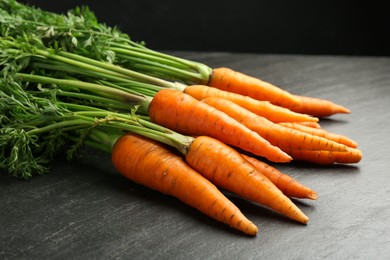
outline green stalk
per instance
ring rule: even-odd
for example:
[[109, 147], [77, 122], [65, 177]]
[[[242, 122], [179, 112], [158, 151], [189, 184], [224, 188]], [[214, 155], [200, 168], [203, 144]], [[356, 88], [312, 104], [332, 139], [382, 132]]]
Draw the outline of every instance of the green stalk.
[[93, 148], [101, 150], [107, 153], [111, 153], [114, 146], [118, 139], [122, 136], [122, 132], [116, 132], [108, 130], [106, 127], [102, 127], [98, 128], [94, 128], [90, 130], [86, 139], [85, 141], [84, 139], [84, 144]]
[[37, 75], [22, 73], [16, 73], [15, 77], [23, 81], [39, 83], [44, 84], [53, 84], [73, 87], [89, 91], [96, 93], [103, 93], [114, 99], [121, 101], [128, 102], [134, 105], [141, 105], [145, 103], [149, 102], [149, 98], [145, 96], [132, 94], [124, 91], [106, 86], [104, 86], [97, 84], [75, 80], [61, 79]]
[[168, 66], [164, 64], [155, 62], [155, 61], [146, 60], [139, 58], [126, 55], [118, 54], [117, 56], [129, 62], [123, 66], [128, 66], [135, 70], [145, 72], [156, 77], [161, 77], [167, 79], [173, 79], [174, 81], [195, 82], [203, 82], [198, 80], [201, 76], [194, 72], [188, 71], [174, 67]]
[[[141, 94], [149, 96], [154, 96], [155, 92], [156, 93], [163, 88], [162, 87], [129, 79], [116, 76], [102, 72], [93, 71], [85, 69], [62, 63], [58, 61], [43, 60], [39, 62], [33, 62], [31, 67], [37, 68], [48, 69], [55, 72], [61, 71], [66, 72], [72, 74], [82, 75], [88, 77], [92, 77], [91, 81], [94, 81], [100, 84], [114, 87], [133, 94]], [[127, 87], [121, 87], [125, 85]], [[99, 79], [101, 80], [94, 80]]]
[[73, 53], [67, 52], [60, 52], [61, 56], [89, 64], [102, 68], [122, 74], [134, 79], [159, 86], [170, 88], [172, 88], [172, 83], [167, 81], [134, 71], [127, 69], [111, 64], [99, 61], [78, 55]]
[[161, 87], [148, 85], [144, 87], [142, 83], [136, 84], [120, 83], [118, 82], [114, 83], [109, 81], [103, 80], [97, 80], [96, 82], [101, 85], [108, 86], [135, 94], [139, 94], [140, 93], [149, 97], [154, 97], [156, 93], [160, 91], [162, 89]]
[[51, 53], [49, 51], [43, 50], [35, 50], [36, 54], [40, 55], [47, 58], [55, 60], [78, 67], [83, 69], [100, 73], [105, 73], [105, 74], [120, 78], [129, 79], [129, 76], [125, 74], [121, 73], [101, 67], [83, 62], [70, 58]]
[[111, 50], [118, 54], [123, 54], [124, 57], [133, 58], [135, 60], [149, 62], [153, 63], [153, 62], [158, 64], [159, 63], [163, 65], [170, 66], [174, 67], [181, 70], [185, 70], [192, 69], [191, 66], [189, 66], [185, 63], [180, 62], [175, 60], [167, 59], [164, 57], [159, 57], [161, 56], [155, 54], [151, 51], [147, 49], [141, 49], [129, 46], [121, 45], [120, 45], [116, 43], [112, 43], [111, 46], [121, 46], [119, 47], [110, 47], [110, 51]]
[[[104, 75], [105, 78], [113, 79], [114, 81], [129, 82], [134, 84], [132, 85], [141, 84], [145, 87], [149, 86], [150, 87], [157, 86], [174, 89], [177, 89], [183, 92], [186, 86], [175, 82], [168, 81], [158, 78], [154, 77], [138, 72], [115, 65], [99, 61], [85, 57], [72, 53], [63, 51], [59, 52], [61, 55], [51, 53], [45, 50], [35, 50], [36, 53], [50, 59], [56, 60], [82, 69], [82, 71], [77, 71], [77, 69], [67, 68], [65, 67], [59, 68], [65, 71], [70, 71], [74, 73], [82, 73], [83, 71], [90, 75], [97, 74]], [[43, 63], [38, 63], [37, 66], [41, 65], [42, 67], [50, 68], [50, 66], [45, 66], [41, 64]]]
[[[99, 59], [106, 56], [105, 51], [109, 51], [113, 52], [123, 60], [118, 62], [121, 64], [126, 62], [133, 63], [132, 67], [142, 70], [146, 74], [152, 75], [159, 71], [158, 75], [163, 78], [183, 80], [187, 83], [206, 84], [211, 76], [212, 69], [206, 65], [201, 63], [177, 57], [149, 49], [142, 45], [131, 40], [127, 34], [123, 33], [118, 30], [99, 23], [95, 15], [86, 8], [77, 9], [69, 12], [69, 15], [62, 15], [21, 4], [10, 4], [4, 1], [5, 11], [3, 21], [6, 28], [8, 23], [14, 26], [10, 29], [3, 29], [5, 33], [18, 32], [18, 35], [33, 35], [48, 42], [49, 46], [56, 48], [61, 47], [67, 50], [72, 50], [73, 54], [66, 53], [65, 56], [72, 59], [89, 63], [86, 59], [82, 59], [82, 56], [88, 56], [92, 58]], [[140, 76], [136, 71], [125, 70], [120, 72], [141, 81], [151, 83], [159, 86], [170, 87], [169, 82], [155, 78], [149, 78], [144, 75]], [[113, 64], [103, 63], [96, 63], [95, 65], [102, 68], [112, 69]], [[20, 10], [26, 10], [21, 13]], [[10, 36], [17, 36], [12, 34]]]
[[38, 128], [36, 128], [32, 130], [27, 131], [28, 134], [32, 136], [33, 135], [37, 135], [54, 130], [55, 129], [61, 128], [65, 128], [69, 126], [75, 126], [75, 125], [80, 126], [84, 125], [87, 126], [91, 125], [91, 124], [90, 120], [80, 119], [74, 119], [70, 120], [62, 121], [50, 124], [49, 125]]
[[156, 63], [157, 68], [159, 63], [164, 64], [166, 68], [178, 73], [182, 79], [186, 79], [187, 82], [195, 82], [199, 84], [206, 84], [209, 80], [212, 70], [211, 68], [204, 64], [184, 59], [167, 54], [159, 52], [146, 48], [141, 49], [139, 48], [113, 42], [110, 49], [119, 54], [125, 54], [128, 59], [133, 59], [135, 56], [142, 59], [134, 59], [139, 62], [134, 65], [139, 66], [142, 62], [152, 64], [152, 62]]
[[[56, 122], [27, 131], [27, 134], [31, 136], [38, 135], [52, 131], [56, 129], [68, 130], [68, 131], [76, 129], [102, 127], [106, 127], [132, 133], [138, 134], [173, 147], [181, 153], [185, 155], [188, 151], [190, 144], [193, 142], [194, 138], [189, 136], [185, 136], [158, 125], [138, 118], [134, 115], [129, 115], [112, 112], [100, 109], [93, 110], [91, 108], [90, 110], [73, 112], [73, 116], [69, 117], [62, 116], [65, 118], [73, 118], [62, 121]], [[111, 139], [110, 143], [114, 143], [116, 141]], [[111, 138], [117, 138], [115, 135]]]
[[81, 116], [99, 118], [103, 119], [97, 124], [101, 125], [105, 125], [105, 123], [123, 130], [139, 134], [144, 136], [169, 145], [174, 147], [178, 150], [184, 154], [186, 154], [188, 149], [189, 144], [193, 141], [192, 137], [185, 136], [159, 125], [146, 120], [141, 119], [134, 115], [111, 112], [107, 113], [107, 111], [82, 111], [78, 112], [75, 112], [75, 116]]
[[127, 103], [107, 98], [94, 95], [76, 92], [66, 91], [60, 90], [56, 92], [57, 97], [58, 96], [69, 97], [82, 100], [86, 100], [83, 102], [86, 104], [90, 104], [96, 106], [101, 106], [106, 108], [117, 109], [127, 111], [128, 111], [134, 106], [131, 106]]

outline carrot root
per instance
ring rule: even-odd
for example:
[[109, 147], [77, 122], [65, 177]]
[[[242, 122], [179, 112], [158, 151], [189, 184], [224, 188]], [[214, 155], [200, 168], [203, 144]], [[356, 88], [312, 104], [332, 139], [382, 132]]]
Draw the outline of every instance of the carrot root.
[[250, 129], [256, 132], [271, 143], [272, 145], [276, 146], [285, 151], [284, 149], [296, 149], [319, 150], [347, 151], [347, 146], [344, 145], [325, 138], [309, 134], [274, 123], [251, 112], [228, 100], [216, 97], [208, 97], [202, 101], [224, 112], [231, 117], [235, 119]]
[[317, 122], [297, 122], [295, 123], [299, 124], [309, 127], [313, 128], [317, 128], [320, 129], [321, 127], [321, 125]]
[[132, 134], [126, 134], [117, 141], [112, 152], [112, 160], [115, 167], [122, 175], [135, 182], [166, 194], [171, 195], [209, 216], [249, 235], [256, 235], [258, 231], [257, 227], [241, 213], [241, 211], [216, 188], [217, 187], [187, 165], [181, 158], [164, 147], [161, 144], [143, 137]]
[[170, 89], [162, 89], [154, 97], [149, 108], [149, 114], [152, 121], [178, 132], [189, 135], [197, 136], [204, 135], [210, 136], [230, 145], [237, 147], [257, 155], [265, 157], [270, 160], [276, 162], [287, 162], [291, 161], [291, 157], [277, 147], [272, 145], [257, 133], [249, 129], [237, 121], [226, 114], [210, 106], [203, 102], [197, 100], [189, 95], [179, 91]]
[[296, 123], [281, 123], [279, 124], [296, 130], [297, 130], [314, 135], [326, 138], [333, 141], [346, 145], [353, 148], [357, 148], [358, 144], [353, 140], [343, 135], [339, 134], [332, 133], [323, 129], [312, 128], [307, 126]]
[[208, 85], [216, 88], [230, 92], [237, 93], [245, 96], [249, 96], [255, 99], [269, 101], [275, 105], [286, 106], [296, 106], [300, 103], [300, 99], [286, 91], [269, 83], [259, 79], [233, 70], [228, 68], [214, 68]]
[[262, 173], [280, 189], [285, 195], [289, 197], [302, 198], [314, 200], [318, 199], [318, 194], [311, 189], [305, 186], [290, 176], [281, 172], [275, 168], [251, 156], [243, 155], [245, 159], [251, 163], [258, 171]]
[[294, 203], [277, 188], [274, 184], [251, 164], [237, 151], [217, 140], [206, 136], [200, 136], [195, 139], [190, 148], [185, 160], [194, 169], [217, 186], [234, 193], [242, 197], [253, 201], [272, 209], [277, 212], [290, 218], [302, 223], [307, 223], [309, 219]]
[[273, 104], [268, 101], [260, 101], [250, 97], [235, 93], [224, 91], [217, 88], [200, 85], [192, 85], [185, 88], [184, 92], [199, 100], [202, 100], [209, 97], [217, 97], [226, 99], [231, 101], [237, 104], [258, 115], [266, 118], [271, 121], [276, 123], [283, 122], [311, 122], [315, 123], [318, 122], [318, 118], [308, 115], [294, 112], [286, 108], [278, 106]]
[[344, 164], [348, 164], [357, 163], [362, 159], [362, 153], [359, 149], [353, 148], [348, 148], [347, 152], [330, 151], [320, 150], [310, 150], [288, 149], [283, 149], [294, 158], [294, 160], [300, 161], [304, 161], [322, 165], [328, 165], [336, 163]]
[[307, 114], [318, 117], [327, 117], [339, 113], [348, 114], [352, 112], [347, 108], [343, 106], [334, 103], [328, 100], [317, 98], [304, 96], [294, 95], [300, 99], [300, 103], [295, 106], [288, 106], [289, 109], [298, 113], [302, 113]]

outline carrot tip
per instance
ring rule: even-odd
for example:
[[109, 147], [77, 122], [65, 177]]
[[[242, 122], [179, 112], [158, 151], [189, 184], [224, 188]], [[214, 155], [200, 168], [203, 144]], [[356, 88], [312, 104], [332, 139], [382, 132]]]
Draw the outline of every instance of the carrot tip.
[[281, 152], [283, 153], [277, 158], [279, 159], [274, 160], [270, 160], [272, 161], [280, 163], [288, 163], [292, 161], [293, 159], [293, 157], [292, 157], [286, 153], [285, 152]]
[[306, 215], [306, 219], [305, 217], [301, 222], [301, 223], [306, 224], [308, 223], [309, 219]]
[[349, 114], [352, 112], [349, 109], [341, 105], [336, 104], [332, 104], [334, 105], [334, 113], [340, 113]]
[[352, 148], [357, 148], [358, 147], [358, 143], [352, 140], [348, 140], [350, 141], [348, 145]]
[[318, 194], [317, 193], [313, 191], [312, 193], [307, 194], [307, 198], [309, 199], [316, 200], [318, 199]]
[[258, 232], [258, 230], [257, 226], [252, 223], [252, 224], [248, 226], [245, 232], [247, 234], [252, 236], [256, 236]]

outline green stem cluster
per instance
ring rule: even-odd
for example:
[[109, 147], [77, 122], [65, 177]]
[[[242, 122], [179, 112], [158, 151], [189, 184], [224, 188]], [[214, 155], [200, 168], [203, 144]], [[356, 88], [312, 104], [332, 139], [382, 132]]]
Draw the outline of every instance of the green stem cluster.
[[[148, 107], [154, 95], [163, 88], [171, 88], [183, 91], [185, 87], [181, 82], [207, 82], [211, 70], [205, 65], [154, 51], [131, 40], [128, 35], [122, 33], [118, 30], [98, 23], [96, 17], [86, 8], [78, 8], [65, 15], [60, 15], [17, 3], [13, 0], [0, 0], [0, 169], [4, 169], [14, 176], [28, 178], [35, 174], [43, 174], [46, 170], [45, 166], [59, 152], [67, 148], [68, 154], [72, 155], [84, 144], [110, 152], [117, 139], [126, 132], [132, 132], [155, 140], [173, 147], [184, 155], [195, 138], [185, 136], [148, 121]], [[180, 82], [172, 82], [170, 78], [177, 78]]]
[[[51, 80], [46, 77], [31, 75], [23, 80], [29, 79], [27, 88], [20, 87], [16, 97], [8, 95], [13, 91], [12, 87], [22, 75], [18, 74], [13, 84], [3, 81], [0, 87], [0, 101], [5, 101], [0, 107], [0, 111], [7, 120], [2, 120], [0, 126], [0, 155], [1, 159], [0, 168], [6, 169], [11, 174], [17, 177], [28, 178], [35, 174], [41, 174], [45, 172], [43, 165], [51, 161], [54, 155], [67, 144], [74, 143], [68, 150], [71, 155], [80, 148], [83, 143], [109, 152], [119, 137], [127, 132], [135, 133], [147, 137], [176, 148], [181, 153], [185, 154], [194, 138], [179, 134], [142, 118], [132, 112], [127, 113], [110, 111], [105, 108], [94, 107], [95, 94], [83, 93], [83, 98], [90, 96], [91, 105], [84, 105], [66, 101], [66, 95], [57, 98], [55, 89], [38, 91], [32, 86], [32, 82], [43, 84], [57, 82], [57, 78]], [[60, 84], [66, 84], [65, 80]], [[77, 92], [68, 92], [77, 94]]]
[[[164, 78], [170, 80], [180, 81], [189, 84], [206, 84], [212, 72], [211, 68], [204, 64], [197, 62], [184, 59], [152, 50], [139, 43], [132, 41], [128, 35], [119, 31], [118, 29], [99, 23], [95, 15], [86, 7], [78, 8], [69, 11], [66, 15], [53, 13], [29, 6], [18, 3], [14, 0], [3, 0], [0, 6], [2, 10], [1, 30], [5, 36], [28, 35], [34, 35], [43, 40], [47, 47], [60, 48], [82, 56], [118, 64], [124, 67], [150, 75]], [[155, 82], [156, 85], [163, 86], [160, 82]]]

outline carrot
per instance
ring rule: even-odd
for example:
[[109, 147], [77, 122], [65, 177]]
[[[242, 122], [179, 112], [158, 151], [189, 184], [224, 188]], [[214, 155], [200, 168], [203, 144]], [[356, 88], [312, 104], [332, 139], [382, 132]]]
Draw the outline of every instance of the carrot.
[[217, 68], [212, 71], [208, 85], [226, 91], [240, 94], [245, 96], [249, 96], [255, 99], [260, 100], [269, 101], [273, 104], [290, 109], [295, 112], [305, 114], [311, 115], [315, 117], [326, 117], [338, 113], [350, 113], [350, 110], [340, 105], [334, 103], [328, 100], [292, 94], [267, 82], [258, 79], [227, 68]]
[[255, 235], [258, 231], [257, 227], [241, 213], [239, 209], [218, 190], [215, 186], [186, 164], [181, 157], [168, 150], [158, 142], [133, 134], [126, 134], [121, 137], [114, 146], [112, 153], [112, 160], [114, 165], [122, 175], [137, 183], [158, 191], [175, 197], [190, 206], [209, 216], [249, 235]]
[[217, 140], [207, 136], [200, 136], [194, 140], [185, 158], [186, 162], [194, 169], [217, 186], [245, 198], [270, 208], [279, 213], [292, 219], [302, 223], [307, 223], [309, 218], [286, 196], [266, 177], [260, 172], [237, 151]]
[[261, 80], [257, 78], [246, 75], [228, 68], [215, 68], [212, 72], [208, 85], [216, 88], [230, 92], [241, 94], [245, 96], [249, 96], [255, 99], [260, 100], [269, 101], [274, 104], [280, 106], [289, 106], [289, 107], [299, 105], [300, 99], [291, 94], [286, 91], [267, 82]]
[[348, 146], [354, 148], [356, 148], [358, 145], [355, 141], [343, 135], [329, 132], [324, 129], [319, 129], [306, 126], [301, 124], [293, 123], [285, 122], [287, 123], [281, 123], [279, 124], [293, 129], [294, 129], [314, 135], [323, 137]]
[[230, 100], [239, 105], [255, 113], [268, 119], [273, 122], [317, 122], [318, 118], [303, 114], [294, 112], [280, 106], [274, 105], [267, 101], [260, 101], [247, 96], [242, 95], [221, 90], [215, 88], [202, 85], [193, 85], [187, 86], [184, 90], [184, 92], [199, 100], [202, 100], [208, 97], [219, 97]]
[[339, 113], [346, 113], [346, 114], [350, 113], [350, 110], [340, 105], [334, 103], [328, 100], [317, 98], [304, 96], [294, 95], [301, 100], [300, 101], [299, 105], [285, 106], [289, 109], [298, 113], [302, 113], [311, 115], [317, 117], [327, 117]]
[[297, 122], [295, 123], [299, 124], [309, 127], [313, 128], [317, 128], [320, 129], [321, 127], [321, 125], [317, 122]]
[[325, 138], [298, 131], [272, 122], [251, 112], [228, 100], [215, 97], [210, 97], [203, 100], [207, 104], [216, 108], [224, 112], [241, 123], [262, 136], [272, 144], [280, 148], [284, 151], [291, 149], [325, 150], [342, 151], [346, 151], [347, 146], [338, 143]]
[[359, 149], [353, 148], [348, 148], [347, 152], [330, 151], [318, 150], [311, 150], [289, 149], [285, 149], [286, 152], [292, 156], [295, 160], [300, 161], [304, 161], [324, 165], [328, 165], [336, 163], [348, 164], [353, 163], [358, 163], [362, 158], [362, 153]]
[[276, 162], [289, 162], [292, 158], [277, 147], [272, 145], [258, 134], [241, 124], [224, 113], [178, 90], [167, 89], [163, 89], [156, 94], [150, 104], [149, 109], [149, 115], [152, 121], [158, 124], [166, 127], [183, 134], [196, 136], [203, 135], [207, 135], [215, 138], [227, 144], [235, 146], [257, 155], [265, 157], [270, 160]]
[[305, 186], [290, 176], [281, 172], [275, 168], [266, 163], [259, 160], [253, 157], [249, 156], [243, 154], [243, 157], [251, 163], [258, 171], [262, 173], [282, 191], [285, 195], [289, 197], [304, 198], [316, 200], [318, 197], [317, 193], [311, 189]]

